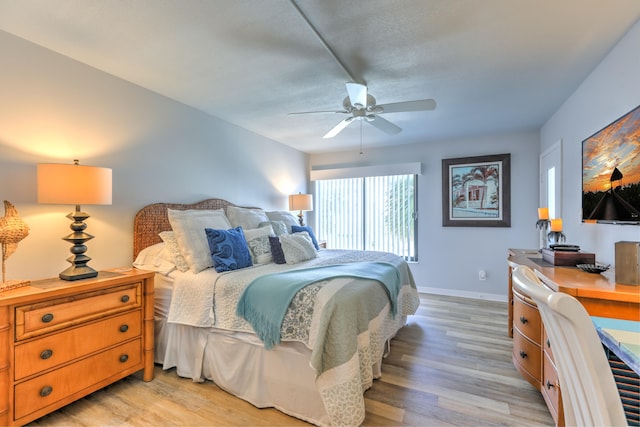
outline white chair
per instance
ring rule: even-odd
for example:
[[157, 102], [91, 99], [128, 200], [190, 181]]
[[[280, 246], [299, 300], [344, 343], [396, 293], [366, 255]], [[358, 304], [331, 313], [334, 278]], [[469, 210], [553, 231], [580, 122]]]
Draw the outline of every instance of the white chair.
[[513, 286], [531, 298], [537, 305], [546, 331], [551, 343], [557, 368], [564, 410], [565, 422], [567, 426], [626, 426], [627, 423], [619, 393], [601, 343], [589, 314], [577, 299], [565, 293], [551, 291], [543, 284], [531, 269], [525, 266], [517, 266], [512, 273]]

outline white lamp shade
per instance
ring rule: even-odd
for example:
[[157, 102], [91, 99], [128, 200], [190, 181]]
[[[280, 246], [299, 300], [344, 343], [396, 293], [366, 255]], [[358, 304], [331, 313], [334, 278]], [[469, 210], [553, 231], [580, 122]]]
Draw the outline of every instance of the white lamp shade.
[[297, 194], [289, 196], [289, 211], [313, 211], [313, 196], [310, 194]]
[[55, 204], [71, 204], [75, 205], [96, 204], [110, 205], [112, 201], [112, 169], [106, 168], [68, 164], [38, 164], [37, 169], [37, 191], [38, 203]]

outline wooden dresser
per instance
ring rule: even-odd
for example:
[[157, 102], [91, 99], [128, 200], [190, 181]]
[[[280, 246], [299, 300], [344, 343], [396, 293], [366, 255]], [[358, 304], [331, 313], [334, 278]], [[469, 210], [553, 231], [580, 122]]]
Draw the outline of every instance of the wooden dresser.
[[511, 272], [518, 265], [525, 265], [543, 274], [545, 284], [554, 291], [567, 293], [577, 298], [585, 307], [590, 315], [630, 320], [640, 320], [640, 286], [615, 284], [614, 273], [594, 274], [584, 272], [574, 267], [558, 267], [545, 262], [537, 250], [509, 249], [508, 257], [509, 273], [508, 293], [509, 301], [509, 336], [513, 337], [513, 353], [512, 357], [514, 365], [524, 378], [540, 391], [557, 425], [564, 425], [561, 395], [561, 388], [553, 355], [553, 346], [546, 336], [540, 315], [535, 304], [529, 297], [513, 290]]
[[135, 372], [142, 370], [144, 382], [153, 379], [154, 324], [153, 319], [154, 272], [125, 268], [99, 272], [96, 278], [73, 281], [64, 281], [56, 278], [36, 281], [27, 286], [0, 293], [0, 338], [2, 345], [0, 352], [0, 425], [23, 425]]

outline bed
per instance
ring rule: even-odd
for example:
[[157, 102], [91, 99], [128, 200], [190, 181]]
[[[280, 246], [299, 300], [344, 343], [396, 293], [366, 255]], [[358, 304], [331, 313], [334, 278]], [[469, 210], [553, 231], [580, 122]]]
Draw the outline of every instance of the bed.
[[[389, 350], [389, 342], [419, 306], [419, 299], [413, 278], [406, 262], [399, 257], [388, 253], [321, 249], [307, 259], [293, 263], [255, 262], [250, 267], [218, 272], [216, 268], [193, 269], [177, 268], [182, 262], [177, 257], [176, 242], [164, 238], [180, 229], [170, 216], [194, 211], [231, 213], [266, 214], [258, 208], [243, 208], [221, 199], [209, 199], [193, 204], [156, 203], [143, 208], [136, 214], [134, 222], [134, 267], [155, 270], [155, 362], [165, 369], [175, 368], [178, 375], [198, 381], [210, 380], [226, 391], [260, 408], [273, 407], [289, 415], [317, 425], [360, 425], [365, 415], [363, 394], [381, 374], [382, 359]], [[373, 279], [371, 274], [337, 274], [320, 278], [296, 292], [287, 308], [274, 345], [268, 346], [265, 336], [259, 337], [252, 323], [238, 314], [238, 305], [248, 292], [249, 284], [265, 278], [278, 281], [282, 274], [304, 275], [342, 268], [379, 266], [396, 273], [396, 293], [380, 279]], [[283, 221], [272, 221], [270, 243], [274, 243], [274, 230]], [[279, 235], [283, 245], [291, 236]], [[306, 241], [310, 241], [309, 233], [303, 232]], [[251, 232], [243, 229], [246, 237]]]

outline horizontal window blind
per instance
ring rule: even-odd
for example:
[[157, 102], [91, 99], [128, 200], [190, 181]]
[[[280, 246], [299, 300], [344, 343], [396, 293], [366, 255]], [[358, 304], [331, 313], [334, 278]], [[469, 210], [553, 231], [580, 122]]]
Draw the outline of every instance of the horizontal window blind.
[[350, 249], [392, 252], [410, 261], [417, 261], [417, 217], [416, 213], [417, 175], [411, 174], [341, 179], [317, 180], [315, 189], [317, 232], [319, 238], [326, 241], [329, 248]]

